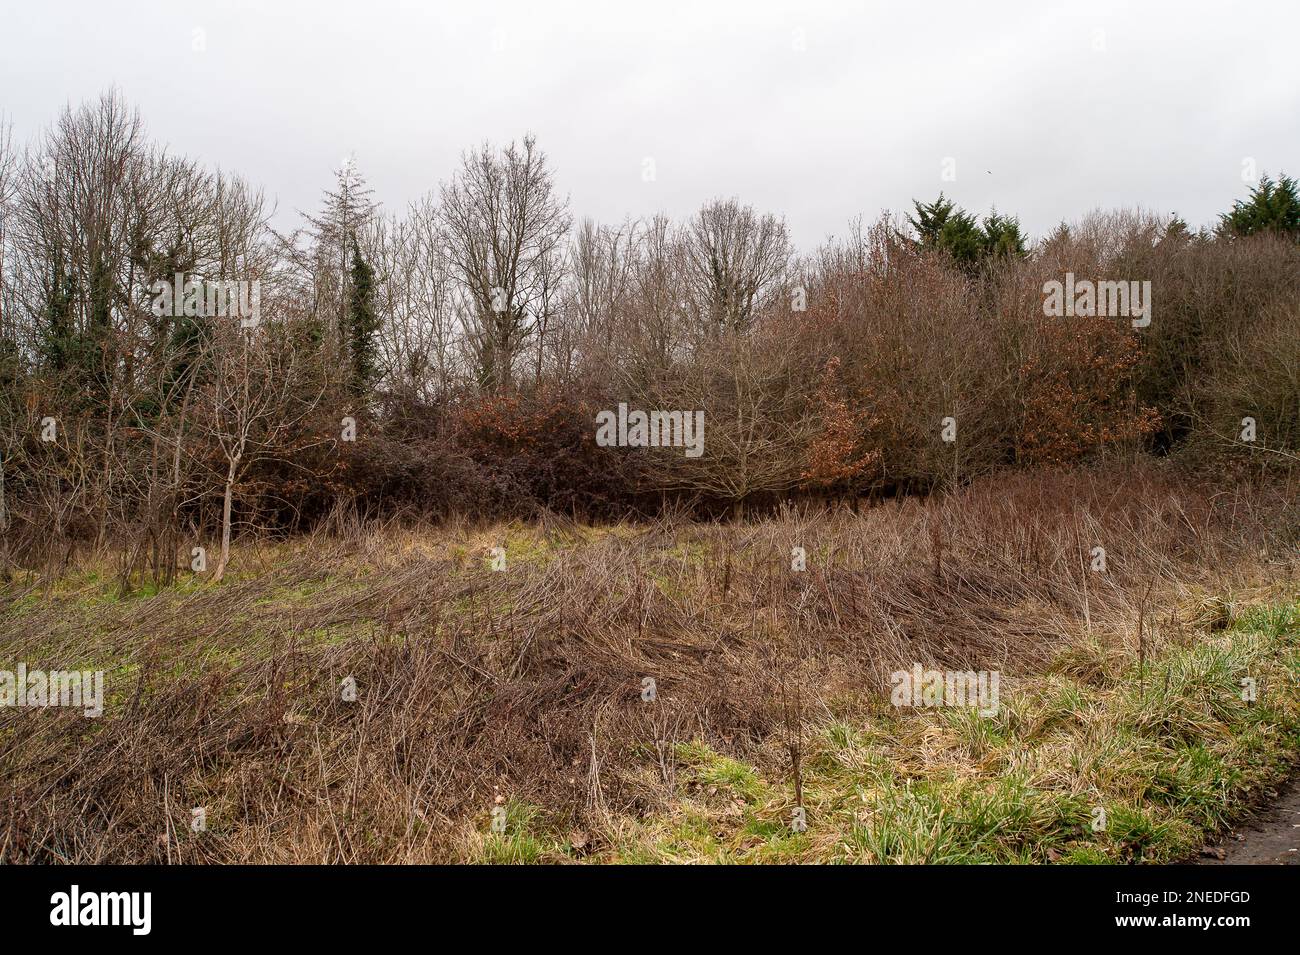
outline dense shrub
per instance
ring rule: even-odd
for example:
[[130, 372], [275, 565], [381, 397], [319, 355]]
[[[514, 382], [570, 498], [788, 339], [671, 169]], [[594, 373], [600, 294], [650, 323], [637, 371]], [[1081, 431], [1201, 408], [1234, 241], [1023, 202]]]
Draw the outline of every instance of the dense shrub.
[[640, 456], [622, 449], [604, 449], [595, 444], [595, 418], [598, 408], [563, 391], [543, 390], [536, 393], [481, 397], [467, 401], [457, 409], [455, 444], [495, 487], [511, 489], [528, 506], [590, 517], [611, 515], [632, 506], [638, 488], [644, 489]]

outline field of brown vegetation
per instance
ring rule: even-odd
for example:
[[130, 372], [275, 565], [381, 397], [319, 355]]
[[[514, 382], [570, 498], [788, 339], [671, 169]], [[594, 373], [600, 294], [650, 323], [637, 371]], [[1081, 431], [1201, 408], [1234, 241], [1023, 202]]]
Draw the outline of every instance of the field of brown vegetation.
[[[1236, 675], [1194, 676], [1158, 663], [1172, 653], [1199, 653], [1260, 607], [1296, 604], [1300, 513], [1294, 486], [1198, 484], [1166, 467], [1144, 464], [1065, 473], [1041, 472], [981, 480], [959, 491], [859, 509], [790, 508], [748, 523], [651, 522], [588, 526], [554, 514], [532, 523], [336, 524], [285, 542], [245, 541], [220, 586], [184, 572], [172, 588], [121, 575], [112, 551], [79, 554], [55, 574], [11, 570], [4, 588], [0, 643], [15, 658], [107, 672], [105, 715], [95, 721], [61, 710], [0, 710], [0, 860], [7, 862], [349, 862], [728, 859], [945, 861], [938, 834], [971, 811], [966, 789], [947, 817], [912, 816], [901, 803], [872, 823], [852, 810], [927, 785], [1018, 785], [997, 822], [968, 856], [1043, 861], [1076, 851], [1119, 860], [1182, 852], [1285, 764], [1285, 732], [1297, 704], [1271, 669], [1250, 660], [1279, 710], [1266, 718], [1234, 701]], [[900, 713], [889, 706], [889, 673], [913, 666], [1002, 671], [1005, 715], [975, 730], [956, 714]], [[1165, 745], [1221, 753], [1224, 775], [1209, 788], [1207, 818], [1184, 818], [1206, 781], [1180, 777], [1178, 751], [1160, 755], [1162, 778], [1124, 781], [1125, 752], [1088, 752], [1127, 738], [1117, 729], [1071, 738], [1109, 694], [1139, 693], [1127, 711], [1137, 754]], [[1085, 802], [1026, 821], [1049, 800], [1112, 800], [1150, 818], [1091, 846]], [[889, 779], [862, 776], [845, 792], [843, 780], [885, 760]], [[808, 806], [808, 832], [787, 831], [793, 806]], [[1292, 618], [1270, 625], [1294, 649]], [[806, 549], [806, 572], [791, 570], [791, 547]], [[191, 831], [193, 808], [206, 809], [206, 832]], [[1095, 546], [1106, 549], [1106, 572], [1090, 568]], [[505, 547], [505, 569], [493, 571], [490, 548]], [[509, 821], [505, 834], [491, 830], [496, 806]], [[356, 681], [354, 702], [339, 693], [346, 677]], [[642, 699], [647, 676], [658, 686], [654, 700]], [[1050, 695], [1054, 716], [1032, 715]]]

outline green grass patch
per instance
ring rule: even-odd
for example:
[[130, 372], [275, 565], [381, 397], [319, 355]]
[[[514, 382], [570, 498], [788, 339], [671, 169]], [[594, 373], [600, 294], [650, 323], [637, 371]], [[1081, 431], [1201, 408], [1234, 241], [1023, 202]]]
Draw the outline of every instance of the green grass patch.
[[1176, 861], [1195, 852], [1208, 836], [1228, 825], [1258, 794], [1289, 772], [1300, 737], [1300, 603], [1243, 609], [1229, 628], [1206, 632], [1140, 667], [1132, 663], [1106, 678], [1106, 668], [1078, 662], [1004, 688], [996, 716], [982, 716], [974, 709], [938, 708], [870, 718], [863, 726], [841, 719], [827, 723], [802, 763], [807, 832], [792, 830], [793, 788], [790, 779], [764, 779], [757, 768], [695, 741], [677, 746], [684, 770], [675, 812], [644, 827], [639, 845], [619, 847], [618, 861], [805, 862], [944, 864], [1102, 864]]

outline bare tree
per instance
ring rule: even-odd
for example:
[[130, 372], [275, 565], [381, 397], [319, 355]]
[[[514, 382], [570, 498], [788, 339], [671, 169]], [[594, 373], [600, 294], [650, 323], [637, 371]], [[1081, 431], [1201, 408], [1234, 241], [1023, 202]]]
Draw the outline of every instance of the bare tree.
[[7, 226], [11, 205], [17, 192], [19, 167], [18, 156], [13, 144], [12, 124], [0, 113], [0, 340], [6, 340], [5, 308], [6, 304], [6, 260], [5, 255], [9, 240]]
[[[17, 338], [6, 322], [6, 309], [8, 292], [6, 282], [7, 268], [6, 253], [9, 242], [7, 224], [11, 204], [17, 192], [18, 156], [13, 146], [12, 124], [0, 114], [0, 371], [8, 378], [16, 378], [18, 357]], [[10, 426], [17, 420], [16, 395], [13, 388], [5, 388], [0, 395], [0, 520], [0, 535], [6, 535], [9, 528], [9, 521], [5, 482], [10, 455], [18, 443], [16, 429]], [[7, 552], [7, 536], [4, 545]]]
[[10, 215], [18, 255], [10, 274], [16, 279], [18, 294], [7, 298], [25, 317], [28, 355], [45, 369], [53, 387], [45, 402], [67, 423], [83, 412], [90, 417], [78, 427], [79, 445], [92, 458], [96, 480], [78, 483], [75, 506], [94, 519], [98, 539], [104, 540], [115, 503], [129, 498], [135, 472], [122, 426], [139, 394], [141, 360], [168, 336], [147, 310], [148, 286], [158, 266], [190, 268], [204, 241], [205, 177], [192, 165], [149, 148], [139, 116], [112, 90], [91, 103], [65, 111], [28, 156]]
[[638, 246], [632, 273], [630, 339], [624, 350], [630, 372], [640, 380], [647, 380], [666, 369], [684, 353], [687, 339], [687, 298], [682, 243], [667, 218], [659, 214], [650, 221]]
[[220, 582], [228, 565], [233, 521], [233, 501], [242, 480], [256, 462], [284, 457], [305, 446], [300, 440], [295, 447], [291, 442], [305, 418], [314, 411], [322, 392], [307, 390], [299, 351], [279, 327], [272, 326], [243, 331], [236, 322], [214, 325], [212, 343], [206, 360], [207, 374], [198, 403], [201, 429], [220, 452], [224, 472], [221, 476], [221, 550], [213, 581]]
[[456, 359], [459, 328], [456, 308], [457, 292], [446, 247], [441, 239], [436, 204], [427, 197], [410, 206], [404, 219], [392, 216], [377, 219], [364, 238], [368, 256], [376, 268], [377, 289], [376, 302], [380, 317], [379, 348], [390, 374], [389, 387], [398, 393], [427, 402], [448, 393], [461, 375]]
[[569, 252], [570, 270], [573, 277], [573, 298], [576, 324], [583, 335], [608, 349], [613, 345], [615, 330], [631, 295], [631, 276], [637, 261], [637, 246], [640, 231], [637, 223], [629, 221], [617, 228], [598, 225], [589, 218], [581, 222], [573, 238]]
[[698, 319], [710, 329], [744, 330], [750, 326], [756, 314], [768, 306], [782, 293], [792, 254], [792, 245], [784, 222], [769, 214], [760, 216], [750, 206], [742, 206], [735, 199], [714, 201], [704, 206], [690, 221], [684, 233], [685, 264], [691, 301]]
[[731, 502], [738, 517], [751, 497], [788, 491], [799, 484], [807, 449], [817, 428], [806, 385], [808, 363], [788, 329], [763, 329], [756, 335], [726, 333], [642, 393], [630, 396], [637, 406], [703, 412], [703, 454], [687, 458], [679, 451], [655, 450], [650, 458], [652, 479], [661, 488], [686, 491]]
[[521, 146], [512, 143], [499, 152], [486, 145], [463, 156], [460, 171], [441, 189], [441, 229], [453, 273], [466, 302], [470, 350], [481, 386], [497, 393], [509, 390], [514, 380], [514, 364], [530, 335], [537, 331], [538, 318], [548, 321], [557, 278], [554, 258], [569, 228], [567, 201], [556, 195], [546, 158], [530, 135], [525, 137]]

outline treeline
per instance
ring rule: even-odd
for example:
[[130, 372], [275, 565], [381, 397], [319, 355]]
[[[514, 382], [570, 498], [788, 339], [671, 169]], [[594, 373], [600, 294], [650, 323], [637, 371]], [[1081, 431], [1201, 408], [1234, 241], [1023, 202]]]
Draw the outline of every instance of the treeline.
[[[1008, 466], [1079, 463], [1106, 455], [1173, 452], [1195, 463], [1291, 466], [1300, 447], [1300, 205], [1292, 179], [1264, 180], [1208, 230], [1140, 213], [1093, 213], [1032, 243], [1013, 216], [968, 214], [945, 199], [914, 203], [913, 215], [862, 222], [811, 254], [797, 254], [783, 220], [728, 199], [710, 202], [683, 223], [660, 217], [611, 225], [574, 220], [535, 141], [469, 150], [449, 180], [400, 212], [381, 209], [352, 161], [293, 233], [277, 232], [263, 191], [241, 178], [171, 154], [148, 139], [140, 116], [112, 92], [61, 115], [48, 131], [25, 145], [0, 130], [0, 514], [7, 555], [79, 540], [123, 541], [165, 574], [191, 542], [252, 525], [294, 530], [344, 507], [372, 514], [521, 516], [543, 508], [595, 518], [681, 506], [705, 514], [762, 505], [791, 494], [857, 497], [925, 490]], [[705, 412], [704, 454], [692, 458], [673, 448], [598, 447], [595, 415], [618, 407]], [[1125, 315], [1044, 315], [1044, 285], [1070, 275], [1090, 281], [1150, 282], [1151, 323], [1139, 328]], [[230, 310], [212, 288], [241, 288]]]

